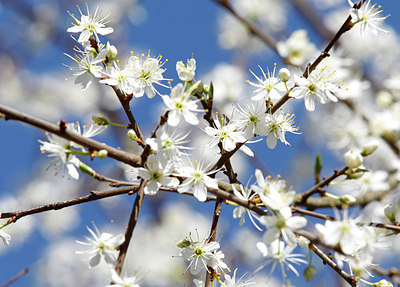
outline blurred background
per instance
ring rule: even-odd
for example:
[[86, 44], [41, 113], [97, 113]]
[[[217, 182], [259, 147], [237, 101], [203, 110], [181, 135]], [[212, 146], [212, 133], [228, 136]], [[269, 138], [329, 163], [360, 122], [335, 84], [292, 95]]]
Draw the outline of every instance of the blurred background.
[[[176, 62], [196, 58], [197, 67], [195, 79], [214, 83], [216, 110], [230, 114], [233, 103], [242, 102], [252, 96], [253, 89], [245, 80], [256, 81], [248, 69], [261, 76], [258, 66], [272, 70], [275, 62], [278, 69], [285, 66], [280, 56], [256, 38], [249, 36], [241, 24], [212, 0], [161, 0], [75, 1], [24, 1], [2, 0], [0, 6], [0, 102], [35, 116], [54, 122], [62, 120], [90, 125], [92, 114], [103, 113], [115, 122], [126, 123], [117, 99], [109, 87], [96, 83], [82, 93], [79, 86], [75, 85], [67, 66], [75, 64], [63, 53], [72, 55], [76, 43], [67, 32], [73, 20], [68, 11], [79, 17], [78, 5], [85, 14], [86, 2], [92, 12], [98, 5], [102, 15], [109, 14], [114, 33], [99, 38], [116, 46], [121, 64], [129, 57], [131, 51], [136, 54], [162, 55], [166, 70], [164, 77], [172, 80], [171, 87], [180, 82], [175, 69]], [[134, 198], [125, 195], [23, 218], [4, 230], [12, 236], [11, 244], [7, 246], [0, 245], [0, 284], [27, 266], [31, 271], [11, 286], [106, 286], [109, 281], [109, 272], [104, 263], [89, 271], [85, 257], [74, 252], [86, 248], [74, 242], [90, 235], [84, 226], [92, 227], [92, 221], [104, 232], [124, 233]], [[192, 286], [192, 282], [182, 258], [177, 257], [179, 251], [175, 243], [197, 229], [200, 236], [205, 238], [210, 227], [214, 203], [199, 203], [195, 198], [169, 193], [160, 193], [154, 197], [146, 197], [126, 267], [127, 271], [138, 270], [146, 276], [144, 286]], [[69, 178], [67, 174], [48, 167], [51, 161], [40, 153], [38, 140], [46, 140], [44, 132], [20, 123], [11, 121], [0, 121], [0, 212], [7, 212], [29, 208], [85, 195], [91, 190], [107, 190], [111, 188], [82, 174], [79, 182]], [[279, 143], [274, 150], [269, 150], [264, 140], [250, 146], [256, 155], [252, 160], [243, 154], [234, 155], [233, 166], [243, 183], [254, 182], [254, 169], [261, 169], [265, 175], [280, 176], [300, 193], [314, 184], [313, 171], [316, 154], [321, 153], [324, 165], [323, 175], [330, 175], [333, 169], [343, 167], [343, 151], [350, 146], [340, 142], [332, 127], [333, 105], [318, 105], [315, 113], [305, 112], [303, 101], [289, 101], [286, 107], [296, 115], [296, 124], [300, 126], [301, 135], [287, 135], [291, 147]], [[238, 12], [254, 22], [264, 32], [279, 41], [286, 41], [295, 30], [305, 30], [312, 50], [297, 67], [291, 67], [292, 72], [299, 73], [307, 60], [313, 60], [332, 34], [336, 32], [348, 15], [349, 7], [346, 0], [303, 1], [289, 0], [243, 0], [234, 2]], [[345, 34], [334, 54], [348, 60], [344, 75], [348, 78], [361, 78], [365, 86], [355, 88], [361, 95], [349, 95], [370, 110], [369, 100], [381, 89], [387, 89], [385, 81], [399, 76], [399, 54], [400, 2], [391, 0], [377, 1], [383, 10], [382, 16], [392, 14], [385, 21], [385, 28], [389, 33], [361, 38], [358, 28]], [[238, 276], [248, 273], [246, 279], [263, 259], [254, 247], [262, 235], [247, 219], [244, 227], [232, 218], [233, 207], [223, 206], [218, 238], [230, 268], [239, 267]], [[149, 136], [163, 110], [161, 97], [150, 99], [146, 97], [132, 100], [131, 107], [145, 135]], [[109, 128], [95, 139], [135, 153], [141, 150], [126, 138], [126, 130], [122, 128]], [[126, 180], [130, 179], [125, 167], [109, 159], [82, 160], [104, 175]], [[310, 284], [314, 286], [331, 286], [339, 284], [338, 278], [317, 259], [313, 259], [318, 272]], [[271, 280], [268, 267], [257, 273], [257, 286], [280, 286], [285, 281], [278, 271]], [[205, 140], [201, 130], [191, 132], [191, 146], [199, 146]], [[289, 281], [295, 286], [307, 286], [303, 278], [298, 279], [290, 274]], [[156, 87], [161, 94], [169, 94], [169, 89]], [[305, 266], [299, 266], [299, 273], [303, 272]]]

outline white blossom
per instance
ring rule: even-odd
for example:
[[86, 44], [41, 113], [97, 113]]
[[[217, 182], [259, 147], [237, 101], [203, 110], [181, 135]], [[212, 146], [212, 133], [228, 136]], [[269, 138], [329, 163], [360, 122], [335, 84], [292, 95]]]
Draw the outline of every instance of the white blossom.
[[303, 77], [299, 77], [295, 74], [294, 76], [297, 86], [294, 87], [290, 94], [291, 97], [299, 99], [300, 98], [304, 98], [305, 106], [308, 111], [315, 111], [315, 99], [319, 100], [323, 104], [324, 104], [330, 101], [337, 102], [338, 100], [334, 94], [339, 92], [338, 82], [333, 82], [333, 76], [334, 72], [329, 72], [328, 67], [318, 69], [314, 70], [309, 74], [307, 78]]
[[224, 275], [225, 280], [224, 281], [222, 286], [227, 287], [242, 287], [249, 286], [255, 284], [257, 283], [253, 281], [252, 280], [252, 279], [244, 281], [244, 279], [242, 282], [242, 280], [245, 275], [236, 280], [236, 275], [237, 269], [235, 269], [233, 275], [231, 276], [227, 274]]
[[350, 255], [366, 245], [366, 242], [363, 229], [357, 225], [357, 220], [349, 218], [347, 218], [347, 213], [345, 213], [343, 220], [326, 220], [325, 225], [317, 223], [315, 227], [325, 243], [331, 246], [335, 246], [338, 244], [340, 245], [341, 249], [345, 254]]
[[273, 114], [271, 113], [267, 113], [265, 120], [266, 129], [268, 130], [267, 145], [270, 149], [275, 149], [278, 138], [283, 144], [290, 145], [286, 140], [285, 135], [288, 132], [296, 134], [299, 134], [298, 129], [299, 128], [294, 126], [294, 114], [286, 113], [281, 109]]
[[194, 163], [191, 161], [189, 161], [189, 166], [181, 166], [177, 168], [177, 172], [173, 175], [185, 178], [185, 179], [178, 187], [178, 192], [181, 193], [187, 192], [193, 189], [194, 196], [200, 201], [205, 201], [207, 197], [207, 187], [218, 189], [218, 182], [215, 178], [211, 178], [210, 175], [217, 171], [208, 171], [212, 166], [212, 162], [208, 162], [204, 159], [198, 160], [200, 161], [195, 160]]
[[[257, 229], [261, 231], [261, 228], [257, 225], [253, 219], [253, 216], [250, 211], [246, 208], [242, 206], [237, 206], [233, 211], [233, 218], [240, 218], [240, 220], [239, 225], [243, 225], [245, 222], [245, 214], [247, 210], [247, 212], [251, 221]], [[235, 185], [232, 185], [233, 192], [235, 196], [243, 200], [247, 201], [251, 201], [256, 195], [251, 189], [245, 188], [241, 185], [240, 186], [240, 192], [236, 189]]]
[[198, 100], [193, 100], [189, 94], [185, 90], [186, 86], [181, 83], [172, 88], [170, 97], [165, 95], [162, 98], [169, 112], [168, 117], [167, 123], [171, 126], [175, 127], [179, 125], [182, 119], [182, 118], [187, 122], [192, 125], [198, 125], [199, 121], [196, 116], [196, 112], [200, 111], [197, 105]]
[[[361, 35], [365, 35], [367, 30], [371, 31], [376, 37], [380, 31], [381, 32], [387, 33], [389, 32], [379, 27], [382, 26], [383, 22], [388, 16], [383, 17], [379, 17], [379, 15], [382, 11], [379, 6], [375, 8], [376, 4], [375, 4], [370, 7], [370, 0], [369, 0], [358, 9], [354, 8], [350, 9], [350, 14], [352, 18], [352, 23], [355, 24], [360, 23], [360, 29]], [[349, 5], [353, 8], [354, 4], [351, 0], [348, 0]]]
[[292, 216], [291, 210], [287, 208], [283, 208], [278, 212], [274, 215], [268, 216], [262, 216], [259, 221], [268, 228], [264, 236], [264, 243], [270, 243], [282, 236], [285, 242], [290, 245], [296, 245], [297, 242], [295, 233], [294, 232], [303, 227], [308, 223], [305, 217], [297, 216]]
[[209, 126], [205, 128], [205, 132], [212, 138], [208, 143], [209, 147], [217, 146], [220, 141], [224, 150], [229, 152], [235, 149], [237, 143], [244, 143], [246, 140], [242, 131], [237, 131], [237, 127], [233, 121], [228, 122], [230, 123], [225, 123], [224, 118], [221, 118], [221, 123], [217, 116], [214, 120], [215, 127], [211, 127]]
[[[106, 70], [104, 72], [104, 76], [105, 74], [106, 78], [99, 81], [101, 83], [107, 84], [108, 85], [117, 87], [123, 93], [127, 95], [132, 94], [134, 90], [134, 86], [133, 85], [135, 80], [132, 74], [127, 68], [121, 70], [119, 63], [120, 62], [114, 62], [112, 66], [107, 66]], [[133, 95], [137, 97], [137, 94]]]
[[137, 168], [138, 176], [145, 180], [149, 181], [144, 188], [144, 193], [148, 195], [155, 195], [161, 187], [177, 187], [179, 183], [178, 179], [169, 176], [173, 173], [174, 168], [173, 164], [167, 158], [163, 156], [159, 156], [152, 154], [147, 158], [144, 168]]
[[254, 101], [271, 99], [272, 100], [277, 100], [281, 98], [287, 91], [285, 84], [279, 78], [275, 76], [276, 65], [274, 65], [274, 68], [271, 74], [269, 70], [267, 70], [267, 76], [261, 67], [259, 67], [263, 75], [264, 79], [260, 78], [256, 75], [250, 70], [250, 71], [254, 76], [257, 79], [258, 83], [255, 83], [248, 81], [249, 84], [257, 88], [253, 93], [255, 94], [251, 99]]
[[51, 165], [53, 165], [58, 169], [59, 164], [66, 167], [70, 176], [74, 179], [79, 179], [79, 174], [77, 170], [81, 163], [79, 159], [73, 154], [71, 152], [70, 145], [71, 147], [71, 142], [65, 139], [55, 135], [51, 134], [47, 134], [48, 142], [43, 141], [39, 140], [41, 144], [40, 149], [42, 153], [49, 153], [48, 157], [53, 157], [55, 158]]
[[275, 211], [282, 212], [283, 209], [290, 209], [290, 207], [294, 201], [294, 199], [296, 192], [293, 190], [286, 191], [286, 182], [277, 178], [272, 179], [268, 176], [264, 178], [262, 172], [256, 168], [255, 175], [257, 183], [251, 186], [251, 189], [255, 191], [259, 196], [262, 202], [268, 207]]
[[112, 235], [114, 234], [104, 232], [100, 234], [100, 233], [96, 225], [93, 223], [95, 231], [94, 231], [88, 227], [86, 227], [92, 236], [94, 238], [84, 237], [88, 242], [75, 241], [80, 244], [93, 247], [89, 250], [85, 251], [76, 251], [77, 254], [89, 254], [89, 268], [94, 267], [99, 264], [102, 257], [103, 257], [107, 264], [114, 266], [116, 263], [116, 258], [115, 253], [117, 249], [125, 240], [124, 234]]
[[110, 21], [107, 20], [108, 16], [102, 17], [98, 13], [98, 6], [93, 14], [90, 13], [87, 5], [87, 15], [84, 16], [78, 5], [78, 9], [81, 15], [81, 19], [79, 20], [72, 14], [70, 13], [76, 23], [71, 27], [67, 29], [67, 32], [76, 33], [81, 33], [78, 39], [78, 43], [83, 43], [89, 40], [93, 33], [98, 43], [99, 41], [98, 34], [105, 35], [109, 34], [113, 32], [113, 28], [104, 26]]
[[67, 66], [72, 72], [72, 74], [75, 78], [74, 84], [81, 84], [81, 90], [84, 91], [91, 85], [93, 76], [97, 78], [102, 77], [103, 66], [97, 65], [102, 62], [105, 58], [106, 54], [105, 50], [100, 51], [100, 52], [94, 56], [92, 52], [82, 51], [76, 49], [77, 54], [73, 57], [67, 54], [64, 54], [76, 62], [77, 66], [75, 67]]
[[292, 264], [300, 265], [300, 263], [308, 263], [304, 259], [298, 258], [305, 256], [302, 254], [292, 254], [292, 252], [296, 246], [294, 245], [286, 245], [286, 247], [284, 242], [277, 239], [267, 246], [267, 245], [262, 242], [258, 242], [256, 246], [257, 248], [267, 260], [263, 263], [260, 266], [257, 270], [261, 269], [267, 265], [273, 262], [272, 268], [271, 269], [270, 274], [272, 274], [278, 263], [280, 266], [282, 274], [286, 277], [286, 270], [288, 269], [292, 270], [299, 278], [299, 273]]
[[167, 125], [164, 125], [158, 129], [157, 129], [155, 138], [150, 138], [146, 139], [146, 144], [150, 145], [151, 149], [155, 151], [159, 154], [165, 155], [168, 158], [178, 161], [180, 157], [184, 154], [183, 150], [188, 150], [192, 148], [183, 145], [189, 141], [185, 139], [189, 133], [182, 135], [179, 130]]
[[145, 92], [148, 98], [153, 98], [157, 92], [158, 95], [160, 93], [154, 88], [153, 84], [157, 84], [166, 87], [168, 87], [161, 83], [162, 80], [166, 80], [162, 75], [165, 70], [160, 68], [163, 64], [161, 61], [161, 56], [154, 58], [147, 56], [142, 55], [142, 57], [135, 56], [131, 56], [129, 59], [127, 67], [126, 67], [134, 80], [133, 84], [135, 97], [142, 97]]
[[227, 265], [222, 261], [223, 256], [222, 252], [216, 252], [220, 247], [219, 242], [207, 242], [207, 239], [200, 241], [194, 241], [189, 234], [189, 237], [182, 240], [178, 243], [178, 247], [182, 248], [179, 255], [184, 258], [184, 260], [190, 262], [188, 268], [190, 270], [191, 274], [196, 275], [204, 271], [208, 271], [207, 266], [211, 267], [215, 270], [219, 271], [228, 269]]
[[235, 122], [238, 128], [239, 129], [243, 130], [245, 139], [249, 139], [256, 135], [262, 136], [266, 136], [269, 132], [268, 127], [266, 124], [266, 119], [267, 117], [265, 101], [258, 101], [254, 102], [251, 102], [244, 107], [244, 108], [238, 104], [238, 108], [235, 108], [236, 113], [234, 119]]
[[196, 62], [194, 58], [189, 59], [191, 60], [187, 60], [187, 64], [185, 65], [182, 61], [178, 61], [176, 64], [176, 69], [180, 80], [188, 82], [190, 82], [194, 80], [195, 73], [196, 67]]
[[4, 245], [9, 245], [9, 241], [11, 240], [11, 236], [1, 229], [0, 230], [0, 238], [3, 242]]
[[309, 40], [307, 36], [307, 32], [304, 30], [298, 30], [293, 32], [289, 38], [285, 41], [281, 41], [277, 43], [277, 47], [278, 53], [290, 63], [294, 65], [301, 66], [311, 57], [316, 53], [316, 48]]
[[135, 275], [124, 277], [126, 276], [122, 277], [114, 270], [116, 269], [111, 269], [112, 283], [114, 284], [105, 286], [108, 287], [140, 287], [139, 283], [140, 283], [141, 280]]

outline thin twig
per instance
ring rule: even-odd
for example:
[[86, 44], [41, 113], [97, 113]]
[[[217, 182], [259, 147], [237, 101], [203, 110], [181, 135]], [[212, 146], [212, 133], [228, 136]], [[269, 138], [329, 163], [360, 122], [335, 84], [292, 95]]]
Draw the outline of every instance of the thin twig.
[[74, 142], [91, 149], [98, 150], [107, 150], [108, 156], [117, 160], [125, 163], [132, 166], [137, 167], [141, 165], [141, 159], [137, 156], [115, 148], [109, 146], [105, 144], [89, 138], [84, 137], [73, 131], [67, 129], [63, 129], [60, 125], [53, 124], [51, 123], [29, 115], [11, 108], [4, 105], [0, 104], [0, 113], [2, 113], [6, 116], [6, 120], [15, 120], [26, 123], [33, 126], [66, 139]]
[[357, 286], [357, 279], [344, 271], [333, 261], [332, 261], [328, 255], [327, 255], [314, 244], [310, 242], [309, 247], [309, 248], [323, 260], [323, 262], [327, 264], [345, 280], [352, 286], [355, 287]]
[[130, 124], [130, 126], [134, 131], [137, 136], [140, 140], [138, 144], [144, 147], [145, 145], [145, 139], [135, 118], [131, 110], [130, 106], [130, 102], [132, 98], [133, 97], [126, 97], [117, 87], [113, 86], [111, 86], [116, 94], [129, 120]]
[[310, 196], [314, 194], [322, 191], [322, 187], [326, 186], [327, 185], [335, 179], [340, 176], [344, 174], [345, 174], [348, 169], [348, 167], [344, 167], [344, 168], [339, 171], [338, 172], [335, 168], [333, 175], [332, 175], [329, 177], [324, 179], [310, 189], [301, 194], [296, 195], [296, 196], [300, 201], [301, 203], [305, 203]]
[[114, 179], [109, 177], [104, 176], [96, 172], [95, 171], [92, 177], [100, 181], [108, 182], [111, 184], [109, 185], [114, 187], [125, 186], [133, 186], [138, 185], [132, 182], [123, 181]]
[[30, 268], [24, 268], [24, 269], [20, 271], [20, 272], [10, 279], [4, 283], [0, 285], [0, 287], [7, 287], [16, 281], [20, 278], [27, 273], [28, 273], [29, 269]]
[[72, 199], [73, 200], [68, 200], [46, 205], [21, 211], [0, 213], [0, 219], [10, 218], [11, 222], [15, 222], [19, 219], [28, 215], [40, 213], [52, 210], [57, 210], [87, 202], [93, 201], [105, 198], [119, 195], [129, 193], [135, 192], [139, 186], [131, 186], [123, 188], [104, 191], [91, 191], [89, 195], [84, 196]]
[[115, 269], [118, 274], [120, 274], [122, 267], [124, 263], [127, 252], [132, 236], [134, 229], [136, 225], [141, 207], [143, 202], [144, 196], [144, 189], [146, 181], [142, 180], [140, 183], [137, 193], [136, 197], [130, 217], [126, 230], [125, 235], [125, 241], [121, 244], [118, 257], [117, 262]]

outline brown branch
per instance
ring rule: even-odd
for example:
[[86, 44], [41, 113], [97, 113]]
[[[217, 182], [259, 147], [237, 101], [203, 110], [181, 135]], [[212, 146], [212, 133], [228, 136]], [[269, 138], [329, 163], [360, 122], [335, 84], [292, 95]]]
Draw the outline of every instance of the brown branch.
[[4, 283], [0, 285], [0, 287], [7, 287], [16, 281], [27, 273], [28, 273], [29, 269], [30, 268], [25, 268], [22, 270], [17, 274]]
[[[169, 111], [166, 111], [164, 115], [160, 116], [160, 118], [159, 122], [155, 128], [154, 129], [150, 137], [151, 138], [155, 138], [157, 130], [161, 127], [167, 122], [168, 118]], [[151, 147], [147, 143], [141, 155], [142, 161], [142, 162], [146, 162], [147, 159], [151, 151]]]
[[84, 137], [74, 132], [67, 129], [61, 129], [60, 126], [40, 119], [0, 104], [0, 113], [2, 113], [6, 116], [6, 120], [15, 120], [26, 123], [33, 126], [66, 139], [74, 142], [91, 149], [98, 150], [106, 150], [108, 153], [108, 157], [112, 158], [125, 163], [132, 166], [136, 167], [141, 166], [141, 159], [137, 156], [115, 148], [109, 146], [105, 144], [89, 138]]
[[140, 141], [137, 143], [143, 147], [147, 144], [145, 144], [145, 139], [135, 118], [131, 110], [130, 106], [130, 102], [132, 98], [132, 96], [128, 97], [123, 94], [117, 87], [113, 86], [111, 86], [116, 94], [128, 118], [130, 123], [130, 127], [132, 128], [139, 139]]
[[126, 186], [133, 186], [137, 185], [136, 183], [118, 180], [108, 177], [102, 175], [96, 172], [95, 171], [92, 177], [100, 181], [107, 182], [111, 183], [109, 185], [113, 187]]
[[332, 261], [328, 255], [327, 255], [314, 244], [310, 242], [309, 247], [309, 248], [323, 260], [323, 262], [327, 264], [345, 280], [352, 286], [355, 287], [357, 286], [357, 279], [344, 271], [333, 261]]
[[143, 202], [144, 196], [144, 189], [146, 182], [147, 181], [142, 180], [139, 185], [136, 197], [131, 214], [126, 230], [125, 235], [125, 241], [121, 244], [117, 261], [117, 263], [115, 267], [116, 273], [120, 274], [123, 265], [132, 236], [134, 229], [136, 225], [141, 207]]
[[0, 219], [11, 218], [9, 221], [14, 222], [23, 217], [30, 215], [44, 212], [52, 210], [57, 210], [87, 202], [93, 201], [105, 198], [114, 196], [128, 193], [137, 190], [139, 186], [132, 186], [128, 187], [106, 191], [91, 191], [89, 195], [84, 196], [72, 199], [72, 200], [63, 201], [38, 207], [25, 210], [21, 211], [0, 213]]
[[296, 195], [296, 197], [301, 203], [305, 203], [310, 196], [314, 194], [322, 191], [322, 187], [326, 186], [327, 185], [335, 179], [340, 176], [344, 174], [348, 169], [348, 167], [346, 167], [340, 170], [341, 171], [334, 170], [334, 174], [329, 177], [324, 179], [317, 184], [315, 186], [301, 194]]

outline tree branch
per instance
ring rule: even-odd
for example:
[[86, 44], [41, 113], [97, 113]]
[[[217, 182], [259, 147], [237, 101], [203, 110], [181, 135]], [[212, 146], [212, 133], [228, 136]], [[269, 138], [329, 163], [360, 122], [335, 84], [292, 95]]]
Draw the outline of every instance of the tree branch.
[[52, 210], [58, 210], [67, 207], [101, 199], [118, 195], [135, 192], [138, 188], [138, 186], [131, 186], [128, 187], [106, 191], [91, 191], [89, 195], [84, 196], [72, 199], [72, 200], [63, 201], [59, 202], [25, 210], [21, 211], [0, 213], [0, 219], [9, 218], [11, 222], [15, 222], [19, 219], [28, 215], [40, 213]]
[[132, 236], [134, 229], [136, 225], [141, 207], [143, 202], [144, 196], [144, 189], [146, 181], [142, 180], [139, 185], [136, 197], [131, 214], [126, 230], [125, 235], [125, 241], [121, 244], [117, 261], [117, 263], [115, 267], [116, 272], [120, 275], [122, 268]]
[[117, 160], [125, 163], [134, 167], [137, 167], [141, 165], [141, 158], [137, 156], [115, 148], [109, 146], [105, 144], [89, 138], [84, 137], [74, 132], [51, 123], [29, 115], [6, 106], [0, 104], [0, 113], [4, 114], [6, 120], [15, 120], [26, 123], [33, 126], [66, 139], [74, 142], [91, 149], [100, 150], [105, 150], [108, 152], [108, 156]]
[[29, 269], [28, 268], [24, 268], [24, 269], [20, 271], [20, 272], [10, 279], [4, 283], [0, 285], [0, 287], [7, 287], [16, 281], [27, 273], [28, 273]]

